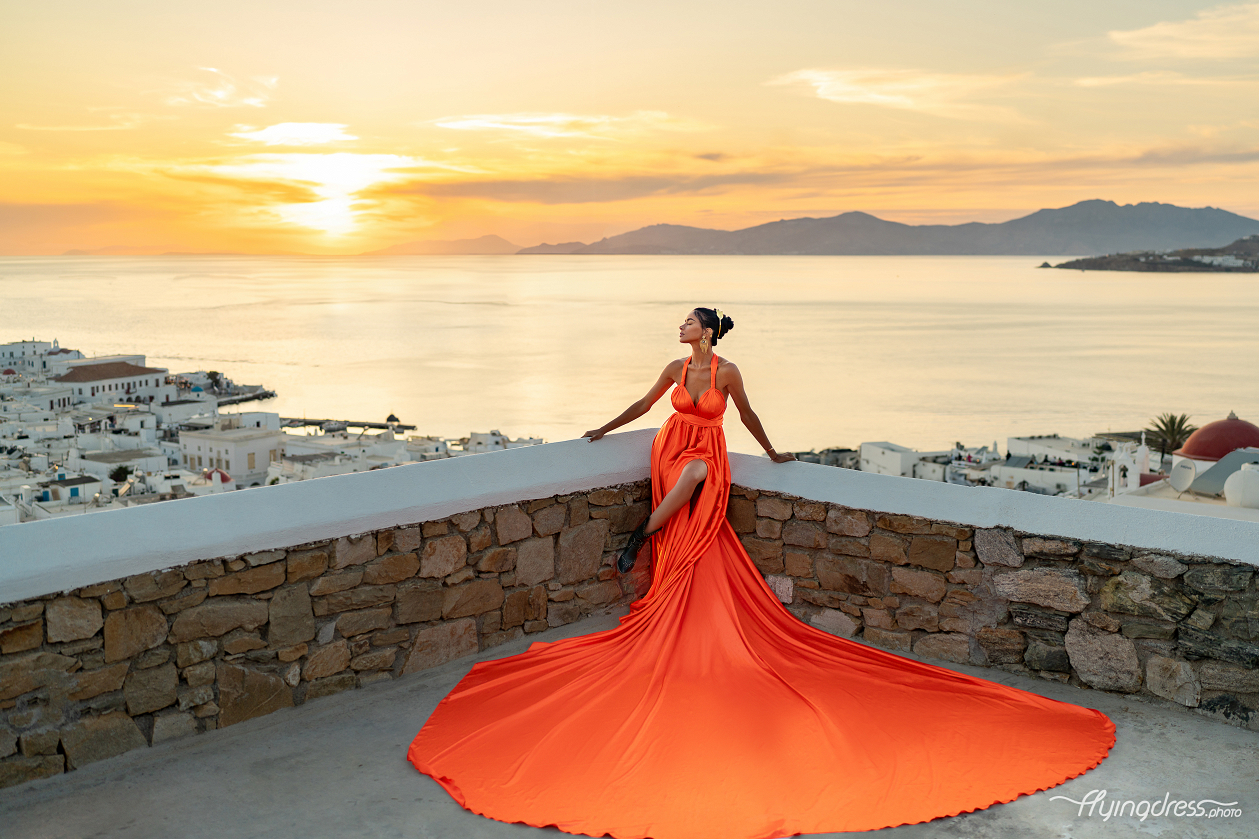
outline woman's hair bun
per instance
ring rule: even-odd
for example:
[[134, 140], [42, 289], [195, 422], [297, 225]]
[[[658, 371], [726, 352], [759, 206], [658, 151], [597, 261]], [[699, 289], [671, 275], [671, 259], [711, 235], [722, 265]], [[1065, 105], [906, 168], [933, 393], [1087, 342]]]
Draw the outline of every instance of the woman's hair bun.
[[734, 321], [728, 316], [723, 316], [720, 323], [721, 327], [720, 333], [723, 337], [729, 333], [734, 327]]

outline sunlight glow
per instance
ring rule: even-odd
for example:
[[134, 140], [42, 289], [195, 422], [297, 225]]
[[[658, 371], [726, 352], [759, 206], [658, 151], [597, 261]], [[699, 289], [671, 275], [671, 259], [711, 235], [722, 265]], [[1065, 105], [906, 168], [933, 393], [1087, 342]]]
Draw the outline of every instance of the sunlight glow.
[[358, 140], [358, 137], [345, 133], [346, 125], [331, 123], [302, 123], [291, 122], [277, 124], [257, 130], [251, 126], [237, 126], [237, 131], [228, 135], [233, 137], [260, 142], [270, 146], [279, 145], [315, 145], [333, 142]]

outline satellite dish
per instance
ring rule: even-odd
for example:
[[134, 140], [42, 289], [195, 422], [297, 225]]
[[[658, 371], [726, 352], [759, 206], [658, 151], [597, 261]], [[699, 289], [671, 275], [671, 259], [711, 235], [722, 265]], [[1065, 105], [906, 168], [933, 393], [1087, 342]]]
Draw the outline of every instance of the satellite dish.
[[1173, 466], [1169, 478], [1169, 484], [1178, 492], [1185, 492], [1196, 478], [1196, 466], [1193, 460], [1183, 459]]

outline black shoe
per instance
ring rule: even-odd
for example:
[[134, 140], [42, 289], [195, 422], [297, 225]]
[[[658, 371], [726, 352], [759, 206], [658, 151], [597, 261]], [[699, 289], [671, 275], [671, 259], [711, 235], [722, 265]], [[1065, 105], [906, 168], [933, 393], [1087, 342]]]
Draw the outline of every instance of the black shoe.
[[622, 574], [628, 573], [635, 564], [638, 552], [650, 537], [645, 531], [650, 517], [649, 515], [630, 536], [629, 541], [617, 561], [617, 569]]

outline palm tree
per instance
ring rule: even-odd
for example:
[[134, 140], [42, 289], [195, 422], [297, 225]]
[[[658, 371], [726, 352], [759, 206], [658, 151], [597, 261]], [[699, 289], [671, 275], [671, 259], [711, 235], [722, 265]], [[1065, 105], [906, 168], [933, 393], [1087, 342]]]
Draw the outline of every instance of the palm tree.
[[1188, 423], [1189, 415], [1185, 414], [1177, 415], [1170, 413], [1165, 413], [1152, 420], [1152, 426], [1144, 430], [1150, 435], [1164, 458], [1170, 452], [1182, 447], [1188, 438], [1198, 428]]

